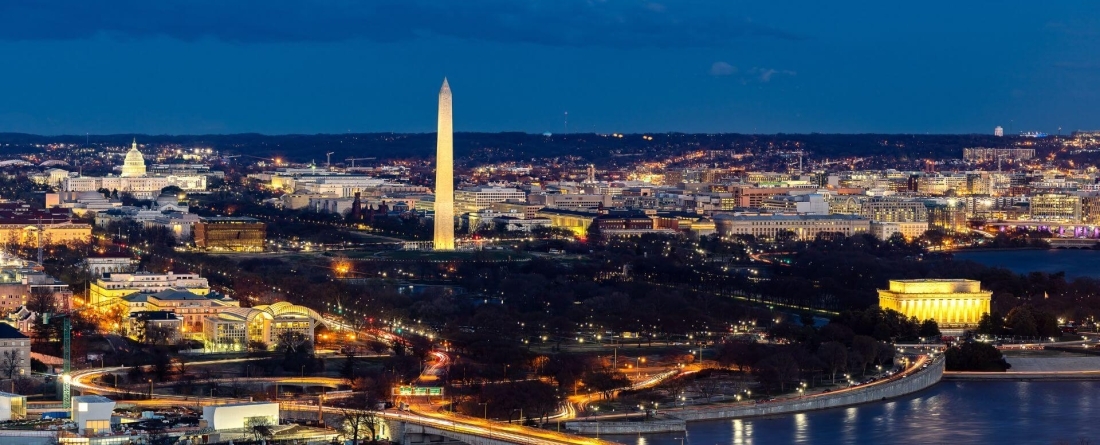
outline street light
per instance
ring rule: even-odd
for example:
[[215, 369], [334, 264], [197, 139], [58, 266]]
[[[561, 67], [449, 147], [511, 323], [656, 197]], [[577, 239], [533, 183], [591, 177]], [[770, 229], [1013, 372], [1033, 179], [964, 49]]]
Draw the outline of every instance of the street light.
[[492, 436], [492, 423], [489, 422], [487, 418], [487, 412], [488, 402], [482, 402], [477, 404], [485, 406], [484, 407], [484, 417], [485, 421], [488, 426], [488, 431], [489, 437], [491, 440]]

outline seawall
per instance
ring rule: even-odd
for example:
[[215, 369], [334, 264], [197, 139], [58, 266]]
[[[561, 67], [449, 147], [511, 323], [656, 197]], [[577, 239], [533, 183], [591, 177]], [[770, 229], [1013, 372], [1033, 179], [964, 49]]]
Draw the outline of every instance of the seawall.
[[1100, 380], [1100, 371], [1062, 371], [1040, 372], [1013, 372], [951, 372], [945, 373], [943, 379], [955, 381], [1073, 381]]
[[571, 432], [589, 435], [609, 434], [614, 435], [635, 434], [681, 432], [686, 430], [686, 421], [681, 419], [672, 419], [668, 420], [638, 421], [635, 422], [627, 421], [593, 422], [589, 421], [581, 422], [565, 422], [565, 429]]
[[932, 361], [928, 368], [896, 380], [837, 393], [831, 393], [796, 399], [789, 399], [757, 404], [746, 404], [721, 407], [704, 408], [663, 413], [689, 421], [694, 421], [774, 415], [833, 408], [881, 401], [921, 391], [938, 383], [943, 376], [945, 361], [941, 355]]

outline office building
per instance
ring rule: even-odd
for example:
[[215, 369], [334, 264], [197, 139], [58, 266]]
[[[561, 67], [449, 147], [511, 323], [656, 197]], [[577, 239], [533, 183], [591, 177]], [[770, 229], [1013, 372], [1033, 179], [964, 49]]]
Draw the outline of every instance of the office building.
[[200, 219], [193, 227], [194, 243], [197, 248], [216, 251], [253, 252], [260, 252], [264, 250], [266, 234], [266, 224], [256, 219], [248, 217], [206, 217]]
[[149, 294], [172, 289], [183, 290], [199, 295], [206, 295], [211, 291], [207, 279], [195, 274], [177, 274], [170, 272], [166, 274], [157, 274], [145, 272], [135, 273], [112, 273], [93, 281], [89, 286], [89, 305], [104, 310], [111, 305], [120, 304], [122, 297], [136, 293], [145, 293]]
[[1081, 221], [1082, 213], [1082, 197], [1077, 195], [1048, 193], [1031, 196], [1029, 201], [1031, 220], [1038, 221], [1062, 222], [1075, 223]]
[[8, 379], [31, 376], [30, 362], [31, 358], [31, 340], [16, 328], [4, 323], [0, 323], [0, 379]]
[[763, 239], [774, 239], [779, 235], [788, 233], [797, 239], [812, 240], [819, 236], [849, 236], [870, 231], [870, 220], [850, 215], [771, 215], [757, 214], [753, 215], [717, 213], [713, 216], [717, 232], [724, 237], [733, 237], [741, 235], [749, 235]]
[[461, 189], [454, 192], [454, 208], [457, 213], [469, 213], [478, 211], [489, 208], [496, 203], [507, 202], [526, 203], [526, 194], [522, 191], [514, 188], [498, 187], [475, 187], [471, 188]]

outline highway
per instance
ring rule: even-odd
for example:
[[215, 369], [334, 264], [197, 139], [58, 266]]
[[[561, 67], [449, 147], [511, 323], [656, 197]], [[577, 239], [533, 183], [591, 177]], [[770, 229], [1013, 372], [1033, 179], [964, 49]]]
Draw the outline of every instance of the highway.
[[[376, 412], [378, 416], [388, 420], [397, 420], [436, 428], [445, 431], [449, 431], [517, 444], [546, 445], [601, 445], [614, 443], [606, 441], [513, 424], [504, 423], [443, 412], [433, 411], [410, 411], [386, 410]], [[110, 367], [76, 371], [71, 374], [71, 386], [79, 390], [103, 394], [125, 395], [133, 391], [100, 386], [92, 382], [99, 376], [107, 373], [124, 372], [131, 367]], [[155, 401], [137, 401], [143, 404], [155, 403], [166, 404], [221, 404], [247, 402], [247, 399], [218, 397], [184, 396], [155, 394]], [[281, 402], [282, 409], [317, 412], [319, 407], [314, 405]], [[242, 358], [190, 363], [196, 365], [226, 364], [254, 360], [254, 358]], [[320, 407], [326, 413], [340, 415], [352, 410], [334, 407]], [[437, 363], [439, 367], [445, 366], [446, 360], [445, 355], [441, 360], [437, 355]], [[310, 382], [312, 378], [292, 378], [298, 383]], [[328, 383], [330, 378], [317, 378], [317, 383]]]

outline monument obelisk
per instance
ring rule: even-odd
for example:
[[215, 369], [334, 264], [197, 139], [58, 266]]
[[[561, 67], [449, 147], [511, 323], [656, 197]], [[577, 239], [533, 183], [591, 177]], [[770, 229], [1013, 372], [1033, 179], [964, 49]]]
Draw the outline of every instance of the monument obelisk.
[[434, 250], [455, 250], [454, 237], [453, 169], [452, 95], [446, 77], [439, 92], [438, 108], [437, 146], [434, 213], [434, 233], [433, 242]]

